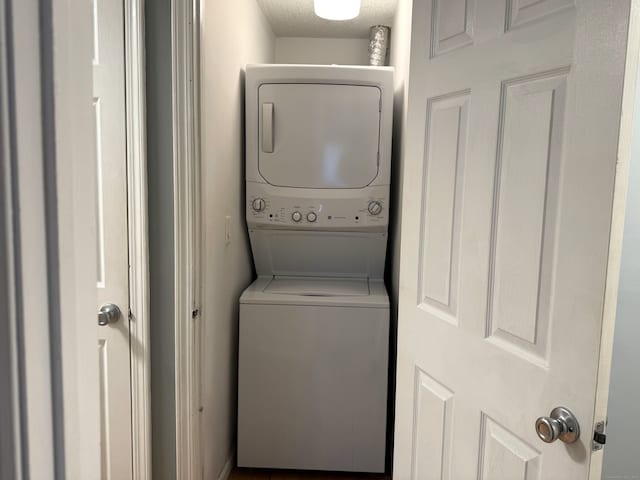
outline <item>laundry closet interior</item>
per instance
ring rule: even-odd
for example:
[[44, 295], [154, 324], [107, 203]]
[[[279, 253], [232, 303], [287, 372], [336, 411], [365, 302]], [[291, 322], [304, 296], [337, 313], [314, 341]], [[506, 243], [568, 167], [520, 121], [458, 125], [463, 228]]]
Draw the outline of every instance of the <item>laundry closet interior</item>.
[[[393, 112], [394, 94], [396, 108], [400, 106], [409, 47], [409, 2], [399, 6], [396, 0], [362, 0], [359, 17], [344, 21], [323, 20], [313, 13], [313, 2], [240, 0], [232, 2], [201, 2], [200, 51], [200, 120], [201, 142], [200, 177], [201, 199], [201, 327], [198, 344], [200, 375], [200, 437], [204, 478], [216, 478], [236, 462], [238, 381], [239, 298], [256, 277], [255, 246], [250, 244], [246, 218], [255, 196], [249, 199], [247, 195], [245, 158], [247, 153], [244, 133], [252, 128], [245, 125], [247, 65], [257, 64], [328, 65], [368, 67], [370, 26], [389, 26], [387, 65], [387, 72], [384, 96], [386, 121], [390, 128], [392, 114], [394, 134], [398, 136], [402, 126], [401, 111]], [[379, 387], [377, 433], [377, 471], [388, 469], [390, 457], [386, 452], [392, 428], [393, 385], [395, 303], [397, 283], [392, 278], [398, 267], [393, 251], [399, 248], [396, 240], [399, 163], [392, 157], [391, 130], [385, 134], [387, 192], [384, 196], [384, 214], [383, 239], [376, 245], [342, 244], [355, 253], [375, 249], [378, 289], [389, 290], [384, 325], [383, 361], [390, 364], [378, 373], [379, 380], [389, 381], [388, 389]], [[173, 428], [161, 420], [163, 412], [170, 413], [176, 406], [159, 399], [154, 407], [154, 445], [171, 445]], [[163, 354], [152, 348], [152, 362], [166, 362], [172, 339], [166, 337], [171, 319], [167, 319], [167, 328], [152, 334], [152, 345], [164, 345]], [[160, 59], [166, 38], [160, 27], [147, 33], [148, 55]], [[163, 450], [153, 447], [153, 471], [174, 470], [172, 457], [155, 453]], [[167, 386], [158, 370], [152, 373], [152, 396], [167, 399]], [[297, 259], [317, 257], [323, 241], [314, 241], [307, 252], [280, 250], [284, 260], [290, 252]], [[358, 295], [363, 288], [370, 290], [364, 273], [364, 282], [348, 278], [341, 279]], [[332, 262], [325, 249], [322, 257], [313, 259], [313, 264], [341, 269], [340, 262]], [[154, 152], [150, 150], [150, 188], [153, 192], [154, 179], [161, 185], [163, 174], [151, 167]], [[308, 295], [324, 295], [313, 289], [334, 287], [311, 282], [306, 285]], [[147, 24], [154, 14], [153, 25], [157, 25], [163, 13], [147, 7]], [[158, 148], [157, 156], [167, 155], [160, 146], [164, 138], [152, 138], [149, 149]], [[366, 197], [358, 221], [363, 227], [369, 216]], [[375, 88], [375, 130], [379, 128], [377, 114], [380, 92]], [[302, 224], [312, 225], [307, 219], [308, 209], [304, 204]], [[348, 214], [355, 223], [359, 216], [355, 209]], [[290, 288], [299, 282], [290, 281], [277, 287]], [[352, 180], [367, 185], [373, 177], [369, 178]], [[279, 106], [274, 107], [277, 128]], [[162, 108], [160, 101], [149, 108]], [[289, 239], [289, 249], [298, 243]], [[351, 277], [348, 268], [341, 277]], [[350, 470], [337, 465], [333, 470]], [[294, 212], [286, 211], [287, 219]]]
[[[152, 472], [184, 472], [186, 461], [204, 477], [225, 480], [236, 467], [388, 473], [400, 478], [529, 478], [529, 471], [549, 479], [554, 470], [579, 480], [602, 468], [603, 444], [593, 445], [594, 430], [606, 420], [616, 283], [626, 169], [618, 168], [628, 160], [638, 55], [638, 10], [632, 1], [558, 0], [372, 0], [332, 2], [338, 4], [360, 3], [359, 15], [351, 20], [325, 20], [314, 14], [314, 0], [196, 0], [193, 45], [187, 28], [177, 33], [186, 46], [174, 57], [171, 9], [181, 4], [164, 0], [146, 4], [146, 33], [151, 319]], [[369, 67], [371, 27], [389, 26], [387, 66]], [[176, 193], [175, 158], [195, 150], [193, 185]], [[195, 226], [186, 248], [173, 226], [176, 209], [187, 205]], [[193, 118], [198, 137], [182, 145], [170, 135], [190, 122], [173, 122], [184, 117]], [[186, 252], [197, 268], [178, 279], [176, 251]], [[174, 73], [184, 60], [197, 66], [188, 82]], [[193, 303], [175, 315], [182, 290], [174, 285], [186, 285]], [[189, 318], [194, 340], [178, 335], [184, 316]], [[171, 97], [192, 84], [196, 98]], [[346, 320], [367, 325], [349, 331]], [[185, 351], [193, 362], [183, 369]]]

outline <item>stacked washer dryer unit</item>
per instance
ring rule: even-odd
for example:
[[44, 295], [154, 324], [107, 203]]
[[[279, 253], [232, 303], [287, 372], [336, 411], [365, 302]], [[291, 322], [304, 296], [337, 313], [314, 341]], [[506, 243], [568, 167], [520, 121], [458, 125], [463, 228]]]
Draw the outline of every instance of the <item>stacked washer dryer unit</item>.
[[238, 466], [346, 471], [379, 472], [384, 471], [387, 400], [389, 302], [383, 281], [389, 209], [393, 71], [389, 68], [326, 66], [249, 65], [246, 74], [246, 217], [258, 279], [241, 295], [239, 337]]

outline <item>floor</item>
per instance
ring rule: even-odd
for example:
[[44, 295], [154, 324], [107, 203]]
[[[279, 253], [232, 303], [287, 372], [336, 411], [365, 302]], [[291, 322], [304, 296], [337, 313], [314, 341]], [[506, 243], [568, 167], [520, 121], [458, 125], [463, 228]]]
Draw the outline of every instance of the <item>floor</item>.
[[383, 474], [360, 474], [346, 473], [324, 472], [310, 472], [283, 470], [270, 470], [254, 469], [236, 468], [231, 472], [230, 480], [389, 480], [391, 477]]

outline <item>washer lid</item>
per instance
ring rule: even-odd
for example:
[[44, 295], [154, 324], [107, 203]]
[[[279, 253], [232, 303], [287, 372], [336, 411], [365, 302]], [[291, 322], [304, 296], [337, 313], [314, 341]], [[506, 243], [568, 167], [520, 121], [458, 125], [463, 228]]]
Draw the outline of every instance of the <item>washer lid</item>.
[[[284, 277], [260, 276], [241, 295], [239, 303], [243, 305], [283, 306], [288, 305], [303, 306], [377, 308], [389, 309], [389, 300], [383, 280], [379, 278], [363, 279], [359, 282], [368, 282], [369, 295], [346, 295], [342, 292], [336, 295], [309, 295], [298, 294], [275, 293], [267, 291], [270, 283]], [[336, 288], [341, 285], [340, 280], [346, 280], [347, 291], [351, 290], [348, 286], [353, 277], [344, 278], [312, 277], [289, 277], [290, 280], [314, 280], [325, 279], [333, 283]]]
[[263, 290], [266, 293], [288, 295], [315, 296], [368, 296], [370, 293], [368, 279], [364, 278], [335, 278], [319, 277], [315, 278], [305, 277], [296, 277], [286, 276], [284, 277], [274, 277]]

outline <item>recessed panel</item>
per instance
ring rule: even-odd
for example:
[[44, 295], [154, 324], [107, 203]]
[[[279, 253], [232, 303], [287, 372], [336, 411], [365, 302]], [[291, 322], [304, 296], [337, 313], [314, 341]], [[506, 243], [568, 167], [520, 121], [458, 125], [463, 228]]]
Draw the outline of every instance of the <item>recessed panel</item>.
[[540, 453], [507, 429], [483, 413], [482, 418], [479, 471], [477, 479], [484, 480], [537, 480], [540, 476]]
[[98, 0], [92, 0], [92, 14], [93, 40], [93, 56], [92, 61], [93, 65], [99, 65], [99, 15]]
[[109, 382], [107, 341], [103, 339], [99, 339], [98, 344], [99, 386], [100, 406], [100, 438], [101, 446], [100, 450], [102, 479], [111, 479], [111, 474], [110, 470], [109, 431], [110, 420], [109, 415]]
[[454, 50], [473, 43], [473, 17], [475, 0], [433, 0], [432, 17], [431, 57], [433, 57]]
[[96, 256], [97, 288], [104, 288], [105, 284], [105, 254], [104, 223], [103, 167], [102, 142], [103, 135], [102, 128], [102, 120], [101, 103], [99, 98], [94, 98], [93, 104], [96, 147], [96, 160], [97, 164], [96, 169], [97, 174], [96, 203]]
[[553, 281], [553, 263], [558, 195], [558, 180], [562, 155], [563, 121], [565, 106], [566, 71], [556, 71], [503, 83], [495, 190], [494, 215], [489, 296], [488, 335], [542, 359], [546, 356], [547, 333], [550, 321], [549, 305]]
[[412, 455], [412, 479], [416, 480], [427, 479], [443, 479], [448, 478], [448, 466], [451, 437], [452, 414], [454, 393], [420, 369], [416, 369], [415, 383], [413, 448]]
[[469, 92], [460, 92], [452, 95], [437, 98], [428, 102], [427, 121], [427, 136], [425, 149], [424, 188], [422, 213], [421, 262], [419, 289], [420, 294], [419, 303], [434, 307], [448, 315], [448, 319], [455, 321], [457, 293], [460, 222], [462, 197], [462, 182], [466, 151], [466, 138]]
[[519, 26], [562, 11], [574, 5], [574, 0], [507, 0], [507, 9], [505, 30], [507, 31]]

